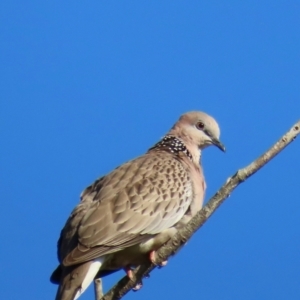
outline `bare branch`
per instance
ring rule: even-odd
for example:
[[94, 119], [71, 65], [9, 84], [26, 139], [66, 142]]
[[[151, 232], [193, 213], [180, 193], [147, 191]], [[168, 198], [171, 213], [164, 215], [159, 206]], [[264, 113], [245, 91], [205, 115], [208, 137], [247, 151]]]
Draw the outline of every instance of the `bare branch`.
[[94, 286], [95, 296], [95, 300], [99, 300], [103, 297], [103, 293], [102, 282], [101, 278], [98, 278], [94, 280]]
[[[168, 259], [170, 256], [175, 254], [181, 246], [185, 244], [190, 237], [200, 228], [237, 186], [259, 170], [279, 153], [288, 145], [293, 141], [300, 132], [300, 120], [282, 137], [267, 151], [261, 156], [246, 167], [239, 170], [231, 177], [227, 181], [219, 190], [185, 227], [178, 231], [176, 235], [162, 247], [157, 252], [157, 262], [158, 264]], [[153, 270], [156, 266], [150, 263], [138, 267], [133, 271], [134, 279], [130, 280], [127, 276], [123, 277], [114, 287], [103, 296], [102, 300], [112, 300], [121, 299], [126, 294], [139, 282]]]

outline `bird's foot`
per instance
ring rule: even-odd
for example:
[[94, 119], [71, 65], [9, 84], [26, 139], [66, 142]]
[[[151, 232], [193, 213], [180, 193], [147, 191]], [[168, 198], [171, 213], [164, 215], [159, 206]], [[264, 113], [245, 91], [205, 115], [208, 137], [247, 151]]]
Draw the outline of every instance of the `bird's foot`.
[[124, 270], [126, 273], [126, 274], [130, 280], [133, 280], [134, 277], [133, 272], [130, 266], [126, 266], [124, 269]]
[[156, 251], [154, 250], [152, 250], [149, 255], [149, 258], [150, 260], [153, 264], [159, 266], [157, 267], [162, 267], [166, 266], [168, 262], [167, 260], [162, 262], [159, 264], [157, 264], [156, 259]]
[[[124, 269], [124, 270], [126, 273], [129, 279], [133, 281], [134, 280], [134, 276], [132, 268], [130, 266], [126, 266]], [[138, 282], [132, 289], [133, 291], [137, 291], [141, 289], [143, 285], [142, 281]]]

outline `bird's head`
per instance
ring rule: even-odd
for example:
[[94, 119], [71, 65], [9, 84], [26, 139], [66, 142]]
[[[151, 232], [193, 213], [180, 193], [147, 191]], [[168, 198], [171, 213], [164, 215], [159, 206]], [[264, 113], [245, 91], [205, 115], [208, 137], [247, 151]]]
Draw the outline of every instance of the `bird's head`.
[[186, 145], [191, 147], [196, 146], [200, 150], [201, 150], [211, 145], [213, 145], [217, 147], [225, 153], [225, 146], [221, 143], [219, 139], [220, 135], [220, 130], [218, 124], [215, 119], [203, 112], [194, 111], [183, 114], [171, 130], [170, 134], [174, 135], [182, 140]]

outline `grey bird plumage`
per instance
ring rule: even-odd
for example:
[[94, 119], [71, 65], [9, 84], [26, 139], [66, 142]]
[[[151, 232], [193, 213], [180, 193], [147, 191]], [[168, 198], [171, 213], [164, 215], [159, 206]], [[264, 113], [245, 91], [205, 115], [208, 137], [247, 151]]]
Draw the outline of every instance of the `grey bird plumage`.
[[59, 284], [56, 300], [73, 300], [79, 297], [96, 276], [116, 270], [137, 266], [154, 257], [156, 251], [174, 235], [178, 229], [185, 224], [202, 208], [204, 195], [206, 186], [202, 168], [199, 164], [201, 150], [212, 144], [225, 151], [223, 144], [219, 141], [220, 131], [217, 123], [213, 118], [203, 112], [191, 112], [182, 115], [166, 136], [154, 146], [145, 154], [120, 166], [105, 176], [97, 180], [81, 193], [81, 201], [74, 209], [61, 232], [60, 238], [58, 242], [58, 255], [60, 266], [52, 273], [51, 282]]

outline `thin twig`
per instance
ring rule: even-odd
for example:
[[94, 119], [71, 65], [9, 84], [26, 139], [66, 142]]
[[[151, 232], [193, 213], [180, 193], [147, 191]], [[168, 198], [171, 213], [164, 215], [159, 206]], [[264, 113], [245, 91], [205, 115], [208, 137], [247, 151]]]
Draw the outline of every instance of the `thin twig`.
[[[180, 246], [184, 245], [187, 241], [207, 220], [238, 185], [244, 181], [259, 170], [279, 153], [288, 145], [293, 141], [300, 132], [300, 121], [299, 121], [282, 137], [267, 151], [261, 156], [246, 167], [239, 170], [231, 177], [227, 181], [219, 190], [208, 202], [191, 220], [185, 227], [178, 231], [176, 235], [157, 251], [157, 262], [158, 264], [168, 259], [172, 255], [176, 253]], [[139, 282], [141, 282], [142, 278], [148, 275], [156, 266], [150, 263], [138, 267], [133, 271], [134, 279], [130, 280], [127, 276], [123, 277], [120, 281], [105, 294], [101, 300], [112, 300], [121, 299], [126, 294]]]
[[100, 300], [103, 296], [102, 280], [99, 278], [98, 278], [94, 280], [94, 286], [95, 296], [95, 300]]

